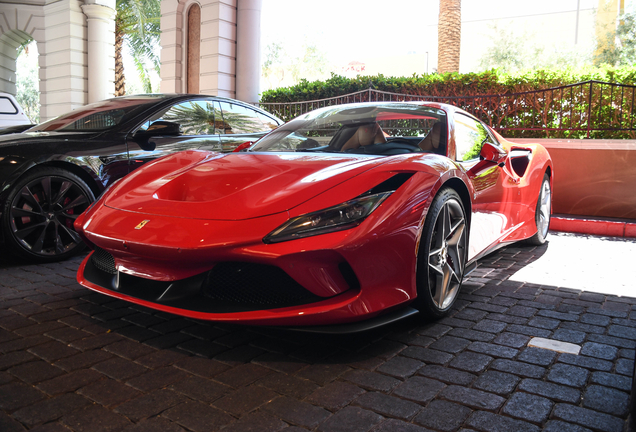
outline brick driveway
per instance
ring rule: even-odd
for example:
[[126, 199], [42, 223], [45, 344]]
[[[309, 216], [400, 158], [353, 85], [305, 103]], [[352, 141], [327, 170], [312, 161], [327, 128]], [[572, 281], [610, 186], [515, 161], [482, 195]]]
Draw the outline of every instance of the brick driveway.
[[[159, 313], [88, 291], [75, 283], [75, 272], [80, 260], [48, 265], [27, 265], [0, 254], [0, 431], [233, 431], [390, 431], [394, 432], [437, 431], [622, 431], [627, 419], [636, 334], [636, 298], [620, 297], [634, 288], [636, 240], [615, 240], [552, 233], [549, 244], [538, 248], [511, 246], [487, 257], [466, 283], [451, 317], [431, 324], [417, 317], [371, 332], [350, 336], [312, 335], [281, 330], [210, 324]], [[532, 336], [570, 342], [583, 347], [579, 356], [526, 346]]]

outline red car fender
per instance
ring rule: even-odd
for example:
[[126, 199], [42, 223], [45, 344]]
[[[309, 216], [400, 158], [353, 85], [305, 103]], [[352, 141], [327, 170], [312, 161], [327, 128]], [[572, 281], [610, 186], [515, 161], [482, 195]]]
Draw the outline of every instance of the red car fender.
[[526, 150], [531, 152], [531, 158], [524, 174], [519, 176], [510, 165], [510, 159], [507, 160], [507, 169], [510, 173], [511, 177], [515, 180], [518, 191], [519, 213], [517, 216], [519, 227], [501, 240], [501, 242], [507, 242], [521, 240], [530, 237], [536, 233], [536, 226], [535, 219], [536, 207], [544, 175], [548, 172], [552, 189], [553, 177], [554, 176], [551, 159], [547, 150], [541, 144], [516, 144], [501, 137], [500, 141], [505, 149], [509, 152], [516, 150]]

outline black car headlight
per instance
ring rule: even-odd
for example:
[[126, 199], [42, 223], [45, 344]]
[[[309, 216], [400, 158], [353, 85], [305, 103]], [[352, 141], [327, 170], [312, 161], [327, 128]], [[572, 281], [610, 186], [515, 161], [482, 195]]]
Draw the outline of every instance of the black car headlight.
[[380, 205], [394, 191], [389, 191], [367, 195], [364, 195], [341, 204], [319, 211], [310, 213], [293, 218], [266, 236], [263, 240], [266, 243], [275, 243], [349, 229], [358, 225]]

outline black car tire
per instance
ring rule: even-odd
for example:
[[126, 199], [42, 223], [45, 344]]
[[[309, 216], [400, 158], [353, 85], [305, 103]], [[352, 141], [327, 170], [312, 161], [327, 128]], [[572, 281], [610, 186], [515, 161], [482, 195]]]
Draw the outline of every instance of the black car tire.
[[463, 279], [467, 256], [468, 235], [466, 215], [462, 201], [458, 194], [453, 189], [445, 188], [440, 191], [434, 199], [427, 213], [419, 245], [416, 277], [417, 285], [417, 298], [414, 304], [423, 314], [426, 318], [437, 319], [447, 315], [454, 303], [459, 293]]
[[95, 198], [93, 192], [80, 177], [66, 170], [55, 167], [42, 167], [34, 169], [16, 183], [4, 205], [1, 224], [6, 242], [13, 252], [26, 259], [39, 262], [52, 262], [66, 259], [82, 251], [86, 247], [72, 225], [78, 215], [88, 208]]
[[530, 238], [526, 242], [531, 245], [539, 246], [544, 244], [549, 230], [551, 207], [551, 197], [550, 178], [546, 172], [543, 178], [542, 184], [540, 189], [535, 212], [535, 223], [538, 231]]

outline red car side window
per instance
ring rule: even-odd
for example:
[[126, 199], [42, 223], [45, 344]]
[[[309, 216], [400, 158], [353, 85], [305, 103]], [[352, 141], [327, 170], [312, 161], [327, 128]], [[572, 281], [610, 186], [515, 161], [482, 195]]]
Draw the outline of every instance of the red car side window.
[[474, 159], [478, 157], [481, 150], [482, 145], [490, 136], [485, 127], [479, 122], [467, 116], [460, 114], [456, 114], [455, 119], [455, 125], [456, 161], [466, 161]]

